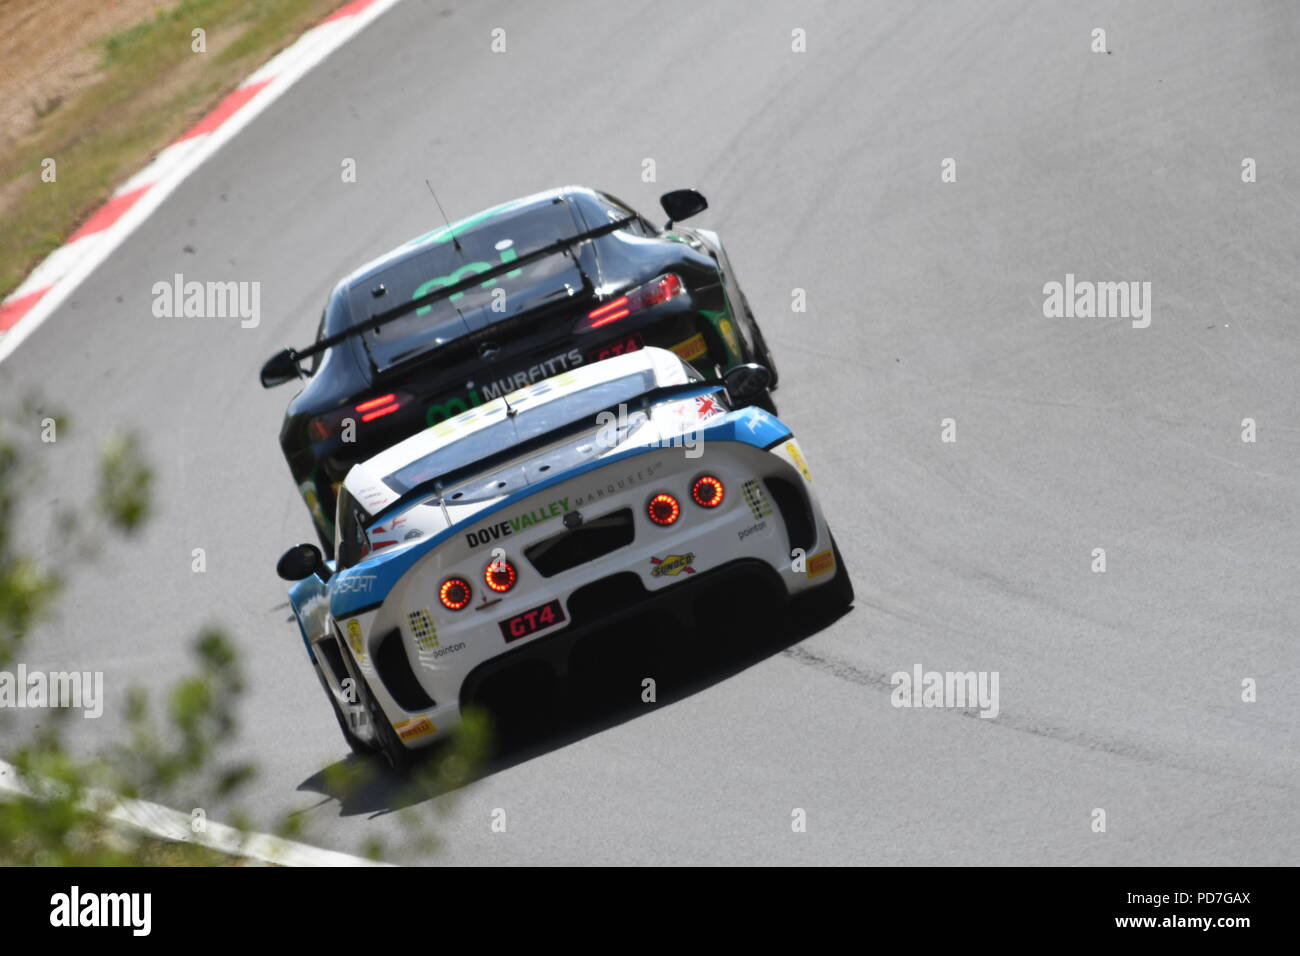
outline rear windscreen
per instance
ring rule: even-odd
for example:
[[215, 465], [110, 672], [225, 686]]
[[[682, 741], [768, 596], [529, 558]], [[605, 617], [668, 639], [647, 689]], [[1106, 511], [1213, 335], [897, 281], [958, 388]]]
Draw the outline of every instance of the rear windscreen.
[[[372, 275], [349, 290], [354, 322], [362, 322], [372, 316], [517, 259], [580, 231], [568, 206], [562, 200], [503, 210], [454, 225], [459, 250], [447, 230], [433, 233], [424, 249], [382, 272]], [[381, 370], [474, 331], [524, 312], [562, 300], [581, 291], [585, 279], [571, 257], [561, 252], [508, 272], [469, 289], [421, 307], [361, 336], [373, 363]], [[374, 292], [382, 284], [382, 296]]]

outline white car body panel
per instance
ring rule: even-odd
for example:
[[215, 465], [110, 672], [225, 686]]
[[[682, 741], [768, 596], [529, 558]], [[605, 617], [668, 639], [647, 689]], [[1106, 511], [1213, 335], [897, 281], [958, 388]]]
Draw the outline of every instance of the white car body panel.
[[[373, 553], [398, 562], [402, 552], [425, 549], [370, 606], [333, 618], [322, 592], [294, 604], [323, 682], [360, 737], [373, 739], [335, 669], [320, 660], [326, 641], [338, 644], [349, 672], [359, 676], [407, 747], [423, 747], [445, 736], [460, 720], [462, 685], [475, 668], [571, 628], [570, 598], [596, 581], [629, 571], [652, 596], [744, 558], [763, 564], [791, 597], [830, 581], [836, 573], [829, 529], [811, 487], [811, 474], [797, 442], [788, 433], [768, 450], [735, 440], [697, 442], [702, 429], [731, 415], [714, 400], [690, 397], [655, 406], [651, 415], [641, 412], [555, 445], [566, 455], [582, 454], [584, 466], [554, 475], [534, 474], [528, 466], [554, 451], [549, 447], [522, 460], [528, 486], [466, 505], [426, 499], [381, 518], [368, 531]], [[344, 483], [355, 499], [389, 508], [399, 497], [384, 478], [422, 457], [504, 419], [508, 406], [521, 410], [648, 368], [660, 386], [687, 383], [687, 368], [669, 351], [646, 349], [567, 372], [441, 423], [354, 467]], [[525, 555], [526, 548], [565, 531], [564, 516], [578, 511], [585, 526], [625, 509], [631, 512], [634, 540], [604, 555], [546, 577]], [[396, 632], [413, 677], [433, 706], [402, 707], [373, 663], [380, 646]], [[785, 521], [768, 488], [772, 479], [802, 490], [813, 538], [804, 555], [792, 555]], [[490, 592], [483, 580], [486, 566], [503, 555], [518, 569], [515, 585], [503, 595]], [[679, 520], [665, 528], [652, 523], [645, 508], [651, 495], [670, 492], [682, 505]], [[470, 582], [474, 600], [461, 611], [448, 610], [438, 600], [439, 586], [453, 575]], [[704, 508], [690, 499], [692, 483], [704, 473], [720, 479], [725, 490], [721, 506]], [[333, 580], [332, 591], [363, 588], [367, 559]], [[751, 409], [744, 412], [749, 429], [772, 425], [772, 417]], [[429, 537], [451, 533], [430, 549]]]

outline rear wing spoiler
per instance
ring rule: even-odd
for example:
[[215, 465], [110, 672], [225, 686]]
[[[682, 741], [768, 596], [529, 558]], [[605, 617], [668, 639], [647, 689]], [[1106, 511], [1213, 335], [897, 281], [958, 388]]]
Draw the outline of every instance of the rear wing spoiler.
[[418, 501], [435, 494], [441, 503], [443, 491], [452, 488], [477, 475], [485, 473], [498, 466], [594, 427], [600, 415], [607, 413], [618, 416], [620, 411], [624, 413], [647, 409], [656, 404], [671, 400], [709, 394], [727, 388], [722, 380], [713, 379], [659, 387], [644, 393], [631, 402], [625, 402], [590, 416], [573, 421], [479, 459], [467, 465], [419, 483], [374, 515], [367, 524], [381, 522]]
[[303, 349], [287, 348], [271, 357], [262, 367], [260, 377], [263, 387], [269, 388], [303, 376], [298, 363], [357, 335], [373, 330], [421, 308], [463, 292], [512, 271], [565, 250], [574, 245], [614, 232], [633, 223], [636, 217], [626, 217], [545, 245], [527, 254], [500, 264], [450, 285], [437, 288], [428, 293], [378, 313], [341, 331], [325, 336]]

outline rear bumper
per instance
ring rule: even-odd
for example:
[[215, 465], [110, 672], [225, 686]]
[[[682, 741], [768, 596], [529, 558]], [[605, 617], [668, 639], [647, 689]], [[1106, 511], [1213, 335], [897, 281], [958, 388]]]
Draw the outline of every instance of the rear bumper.
[[646, 589], [636, 573], [622, 572], [592, 582], [570, 596], [571, 624], [518, 648], [485, 661], [470, 671], [461, 685], [459, 704], [474, 700], [486, 681], [495, 675], [531, 663], [541, 663], [551, 668], [557, 676], [564, 676], [576, 646], [585, 639], [604, 633], [611, 640], [619, 640], [618, 630], [640, 619], [667, 619], [685, 631], [696, 627], [702, 602], [718, 605], [755, 588], [750, 593], [785, 596], [788, 591], [780, 576], [765, 560], [744, 557], [698, 574], [670, 588], [653, 591]]

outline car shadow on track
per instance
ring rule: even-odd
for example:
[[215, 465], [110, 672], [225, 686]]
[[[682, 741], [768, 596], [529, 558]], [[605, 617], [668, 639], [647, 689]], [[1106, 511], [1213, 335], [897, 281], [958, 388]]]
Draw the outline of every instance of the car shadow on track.
[[[802, 641], [849, 612], [795, 614], [752, 603], [744, 610], [720, 607], [718, 617], [687, 630], [670, 623], [604, 633], [577, 646], [564, 680], [515, 679], [487, 686], [477, 703], [492, 714], [492, 753], [469, 778], [431, 771], [446, 755], [447, 747], [433, 747], [412, 776], [394, 774], [379, 757], [351, 755], [304, 780], [297, 789], [338, 801], [341, 816], [382, 814], [414, 806], [457, 789], [459, 785], [495, 774], [694, 695]], [[646, 678], [654, 680], [654, 701], [646, 701]]]

